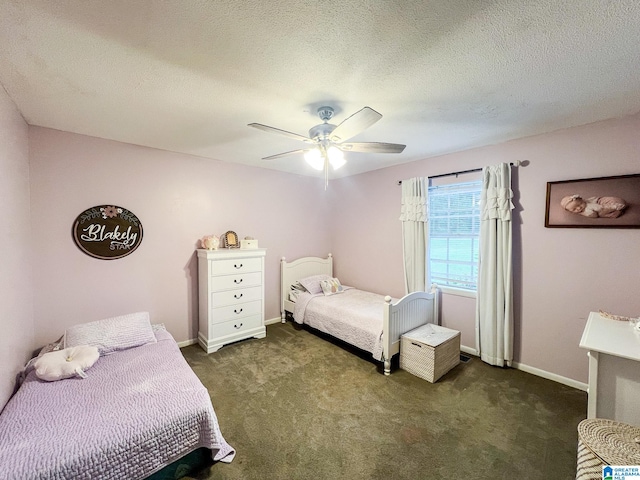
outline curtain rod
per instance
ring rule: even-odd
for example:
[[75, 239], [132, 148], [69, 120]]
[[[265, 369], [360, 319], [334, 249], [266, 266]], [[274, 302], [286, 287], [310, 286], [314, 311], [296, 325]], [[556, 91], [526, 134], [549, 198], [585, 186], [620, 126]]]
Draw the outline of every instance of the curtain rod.
[[[467, 170], [448, 173], [435, 175], [427, 177], [430, 179], [439, 178], [449, 176], [464, 174], [469, 173], [481, 172], [484, 168], [476, 168]], [[509, 164], [510, 166], [515, 167], [519, 167], [523, 162], [519, 160]], [[396, 183], [400, 186], [402, 183], [402, 179]]]

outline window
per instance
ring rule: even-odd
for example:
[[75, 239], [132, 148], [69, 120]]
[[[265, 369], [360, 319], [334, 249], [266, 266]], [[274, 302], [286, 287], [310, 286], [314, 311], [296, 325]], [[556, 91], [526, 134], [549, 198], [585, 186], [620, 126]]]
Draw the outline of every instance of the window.
[[429, 237], [428, 268], [430, 281], [439, 285], [472, 290], [477, 290], [480, 220], [480, 200], [482, 180], [444, 185], [430, 186], [428, 190], [429, 202]]

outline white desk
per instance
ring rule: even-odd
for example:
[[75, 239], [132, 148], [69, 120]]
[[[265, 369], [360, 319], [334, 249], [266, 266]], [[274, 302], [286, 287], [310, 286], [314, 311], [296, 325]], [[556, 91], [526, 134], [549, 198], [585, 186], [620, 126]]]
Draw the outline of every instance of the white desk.
[[640, 425], [640, 332], [635, 331], [629, 323], [605, 318], [596, 312], [590, 312], [579, 346], [589, 351], [588, 407], [587, 418], [602, 418], [614, 420], [634, 425]]

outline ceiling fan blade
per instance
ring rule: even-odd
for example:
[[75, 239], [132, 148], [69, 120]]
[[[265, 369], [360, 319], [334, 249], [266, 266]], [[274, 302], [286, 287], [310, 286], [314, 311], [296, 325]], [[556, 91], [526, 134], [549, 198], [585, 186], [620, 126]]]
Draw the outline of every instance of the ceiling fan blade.
[[305, 149], [297, 149], [299, 150], [290, 151], [270, 156], [262, 158], [262, 160], [271, 160], [279, 158], [297, 154], [303, 154], [307, 152], [309, 150]]
[[274, 133], [282, 135], [301, 141], [309, 143], [313, 143], [313, 140], [307, 137], [273, 127], [272, 127], [257, 123], [252, 123], [247, 125], [267, 132]]
[[330, 136], [331, 141], [336, 142], [341, 142], [349, 139], [366, 129], [382, 118], [382, 115], [369, 107], [365, 107], [346, 119], [333, 130]]
[[387, 143], [371, 142], [364, 143], [350, 143], [338, 144], [335, 146], [344, 151], [360, 152], [367, 153], [402, 153], [406, 146], [407, 145]]

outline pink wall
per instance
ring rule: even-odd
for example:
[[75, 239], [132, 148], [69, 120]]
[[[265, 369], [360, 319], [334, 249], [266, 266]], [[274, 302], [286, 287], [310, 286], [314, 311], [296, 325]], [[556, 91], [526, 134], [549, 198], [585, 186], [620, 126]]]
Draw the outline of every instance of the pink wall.
[[0, 203], [3, 208], [0, 242], [1, 261], [0, 274], [0, 328], [3, 332], [0, 348], [0, 411], [13, 391], [16, 375], [29, 358], [34, 346], [33, 309], [30, 282], [31, 278], [32, 250], [29, 217], [29, 183], [28, 126], [4, 90], [0, 85]]
[[[588, 125], [397, 166], [331, 182], [329, 187], [333, 194], [332, 219], [333, 231], [332, 244], [337, 274], [344, 283], [391, 295], [402, 295], [404, 290], [399, 216], [401, 187], [396, 184], [398, 180], [418, 176], [427, 176], [518, 160], [529, 160], [529, 165], [513, 170], [515, 191], [514, 242], [515, 298], [516, 302], [515, 359], [519, 363], [586, 384], [588, 368], [586, 352], [577, 347], [589, 312], [600, 309], [624, 315], [640, 315], [640, 229], [549, 229], [544, 227], [546, 182], [561, 180], [640, 173], [640, 115]], [[475, 348], [474, 318], [474, 300], [457, 296], [443, 295], [443, 324], [462, 330], [462, 343]]]
[[[34, 286], [36, 341], [42, 344], [60, 337], [68, 325], [140, 310], [149, 310], [153, 323], [164, 323], [178, 342], [197, 338], [197, 266], [194, 252], [197, 240], [205, 234], [221, 234], [232, 229], [242, 238], [248, 235], [258, 239], [260, 247], [266, 248], [266, 319], [280, 316], [279, 296], [280, 258], [323, 254], [329, 251], [329, 236], [321, 226], [327, 223], [327, 204], [321, 180], [141, 147], [37, 127], [30, 127], [30, 143], [33, 235], [38, 239], [32, 256], [35, 267]], [[134, 253], [121, 259], [108, 261], [95, 259], [84, 254], [75, 245], [71, 236], [72, 222], [84, 209], [101, 204], [114, 204], [131, 210], [142, 222], [144, 233], [142, 244]]]
[[[254, 235], [268, 251], [266, 279], [267, 319], [279, 316], [279, 258], [334, 253], [336, 273], [344, 283], [399, 297], [404, 291], [399, 214], [400, 189], [397, 180], [419, 175], [432, 175], [503, 162], [527, 159], [531, 164], [514, 171], [516, 205], [514, 234], [516, 307], [516, 362], [581, 382], [587, 381], [587, 356], [577, 347], [588, 313], [599, 308], [622, 314], [640, 314], [640, 297], [634, 292], [640, 282], [640, 230], [544, 229], [546, 181], [640, 173], [639, 116], [618, 119], [407, 164], [333, 181], [325, 193], [321, 180], [145, 148], [36, 127], [29, 128], [32, 237], [39, 239], [30, 254], [34, 268], [33, 296], [36, 337], [32, 344], [43, 344], [62, 334], [67, 325], [138, 310], [150, 310], [153, 321], [165, 323], [178, 341], [196, 338], [197, 331], [194, 247], [199, 236], [233, 229], [241, 236]], [[84, 208], [111, 203], [128, 208], [141, 219], [146, 237], [137, 252], [120, 260], [100, 261], [79, 252], [71, 238], [71, 223]], [[463, 344], [474, 347], [473, 299], [443, 294], [442, 324], [462, 330]], [[27, 171], [11, 176], [13, 185], [28, 182]], [[16, 126], [0, 126], [4, 134], [16, 130]]]

